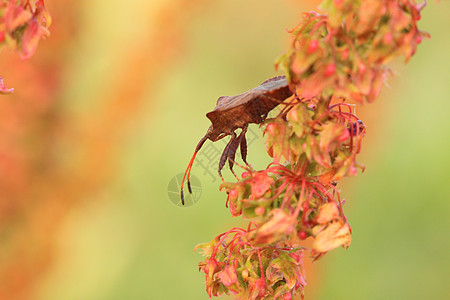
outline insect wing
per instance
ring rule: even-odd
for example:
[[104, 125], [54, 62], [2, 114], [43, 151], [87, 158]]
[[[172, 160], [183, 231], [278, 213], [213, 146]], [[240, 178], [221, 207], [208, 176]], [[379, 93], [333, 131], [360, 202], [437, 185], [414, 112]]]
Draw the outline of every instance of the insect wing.
[[288, 83], [285, 76], [278, 76], [269, 79], [260, 84], [259, 86], [253, 89], [254, 90], [262, 90], [269, 91], [278, 90], [276, 89], [284, 88], [288, 86]]

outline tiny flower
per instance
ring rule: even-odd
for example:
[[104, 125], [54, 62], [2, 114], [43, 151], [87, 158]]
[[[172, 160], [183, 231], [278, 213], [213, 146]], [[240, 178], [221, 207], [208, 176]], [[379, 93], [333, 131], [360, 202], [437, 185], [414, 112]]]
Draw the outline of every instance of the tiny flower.
[[319, 232], [315, 237], [313, 244], [313, 249], [318, 252], [321, 253], [327, 252], [340, 246], [344, 246], [349, 247], [351, 240], [350, 229], [349, 225], [340, 220], [341, 221], [334, 222], [323, 228]]
[[203, 269], [204, 272], [207, 277], [208, 278], [212, 279], [213, 275], [220, 270], [219, 264], [216, 259], [212, 258], [210, 259], [209, 259]]
[[288, 215], [286, 212], [281, 209], [273, 209], [270, 214], [270, 219], [262, 225], [255, 231], [249, 232], [248, 238], [252, 241], [254, 245], [266, 245], [274, 242], [280, 240], [281, 237], [289, 235], [294, 229], [296, 221], [292, 215]]
[[264, 279], [265, 278], [261, 278], [257, 280], [254, 285], [254, 293], [251, 293], [251, 295], [254, 295], [258, 298], [264, 297], [264, 296], [266, 292], [266, 283]]
[[14, 92], [14, 88], [8, 88], [5, 84], [4, 86], [3, 79], [4, 78], [0, 77], [0, 94], [10, 94]]
[[24, 60], [29, 58], [33, 55], [36, 50], [38, 43], [42, 37], [49, 35], [48, 30], [38, 24], [38, 22], [33, 20], [27, 27], [25, 31], [21, 42], [22, 48], [20, 56]]
[[235, 293], [239, 292], [238, 280], [235, 268], [231, 265], [229, 265], [225, 267], [223, 271], [218, 274], [218, 276], [220, 280], [223, 284], [225, 286], [229, 289]]
[[251, 191], [253, 199], [258, 199], [266, 193], [270, 188], [273, 182], [273, 179], [269, 176], [268, 176], [266, 172], [262, 171], [263, 172], [257, 172], [253, 173], [253, 177], [252, 178], [247, 180], [246, 182], [251, 185]]
[[317, 217], [316, 216], [315, 221], [319, 224], [325, 224], [333, 220], [340, 218], [339, 210], [337, 204], [334, 202], [329, 202], [322, 205], [319, 210]]
[[353, 176], [357, 175], [357, 168], [355, 166], [351, 166], [348, 171], [348, 176]]

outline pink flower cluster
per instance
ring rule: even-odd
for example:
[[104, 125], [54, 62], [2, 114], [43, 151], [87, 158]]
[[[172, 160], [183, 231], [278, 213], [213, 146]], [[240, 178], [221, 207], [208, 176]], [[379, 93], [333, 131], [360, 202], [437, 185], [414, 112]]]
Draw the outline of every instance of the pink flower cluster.
[[[43, 0], [38, 0], [33, 4], [28, 0], [23, 0], [19, 1], [0, 1], [0, 47], [5, 45], [18, 52], [21, 59], [29, 59], [35, 52], [40, 39], [49, 35], [48, 27], [51, 25], [51, 18], [45, 7]], [[3, 85], [3, 81], [0, 76], [0, 94], [5, 94], [12, 93], [14, 89], [9, 89]]]
[[348, 247], [351, 242], [351, 229], [343, 210], [344, 200], [339, 196], [338, 181], [345, 176], [356, 176], [358, 168], [364, 171], [364, 167], [355, 160], [367, 128], [355, 113], [356, 104], [375, 100], [389, 72], [388, 61], [402, 54], [407, 60], [415, 53], [417, 46], [428, 34], [418, 30], [417, 22], [420, 18], [420, 11], [424, 6], [408, 0], [369, 0], [361, 1], [339, 0], [325, 0], [322, 5], [326, 15], [313, 12], [303, 14], [303, 21], [292, 31], [292, 47], [276, 62], [286, 73], [293, 96], [285, 100], [277, 117], [268, 120], [263, 124], [268, 154], [274, 160], [265, 170], [257, 171], [248, 168], [237, 183], [225, 182], [220, 187], [228, 193], [227, 204], [232, 215], [251, 220], [247, 230], [235, 228], [217, 237], [209, 243], [197, 246], [204, 251], [205, 260], [198, 265], [205, 274], [207, 290], [209, 297], [232, 293], [241, 299], [289, 299], [298, 294], [303, 295], [303, 288], [306, 284], [303, 273], [302, 258], [305, 251], [304, 239], [312, 238], [311, 255], [316, 259], [338, 247]]

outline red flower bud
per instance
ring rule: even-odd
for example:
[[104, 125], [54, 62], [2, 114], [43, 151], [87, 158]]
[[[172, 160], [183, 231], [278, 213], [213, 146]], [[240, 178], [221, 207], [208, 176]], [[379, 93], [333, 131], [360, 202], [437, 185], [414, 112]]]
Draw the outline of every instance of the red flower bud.
[[347, 60], [347, 59], [349, 56], [349, 51], [350, 50], [346, 49], [341, 53], [341, 56], [342, 60]]
[[272, 136], [275, 135], [275, 124], [271, 123], [266, 127], [266, 132], [267, 130], [268, 134]]
[[303, 230], [302, 230], [298, 232], [298, 237], [302, 240], [306, 239], [307, 237], [307, 233]]
[[334, 63], [330, 63], [332, 64], [327, 65], [324, 75], [324, 76], [328, 77], [334, 74], [336, 70], [336, 65]]
[[357, 170], [356, 167], [352, 166], [353, 167], [350, 167], [348, 172], [348, 176], [355, 176], [357, 174]]
[[247, 178], [249, 175], [249, 173], [245, 171], [246, 172], [244, 172], [241, 174], [242, 178]]
[[298, 122], [298, 117], [297, 110], [293, 109], [288, 113], [288, 118], [293, 121], [296, 122]]
[[223, 284], [227, 287], [229, 287], [234, 284], [238, 282], [238, 278], [237, 277], [235, 268], [233, 266], [229, 265], [230, 266], [226, 266], [223, 271], [218, 274], [218, 276]]
[[350, 132], [347, 130], [346, 130], [338, 137], [338, 141], [342, 142], [346, 140], [350, 137]]
[[302, 207], [303, 211], [306, 211], [309, 207], [309, 203], [305, 201], [304, 203], [303, 201]]
[[265, 208], [260, 206], [256, 208], [255, 209], [255, 214], [260, 216], [264, 214], [265, 210]]
[[318, 49], [319, 44], [317, 40], [311, 40], [309, 44], [308, 45], [307, 49], [307, 53], [310, 54], [314, 52]]
[[333, 1], [336, 7], [339, 7], [343, 4], [344, 0], [335, 0]]
[[417, 35], [415, 41], [416, 39], [416, 43], [419, 44], [421, 43], [422, 39], [423, 38], [419, 35]]
[[366, 66], [362, 63], [359, 63], [358, 68], [358, 70], [360, 74], [364, 74], [366, 70]]
[[392, 33], [386, 33], [383, 37], [383, 43], [389, 45], [387, 44], [391, 44], [393, 40], [393, 36]]
[[235, 198], [238, 196], [238, 191], [235, 189], [231, 190], [229, 193], [229, 197], [234, 199]]

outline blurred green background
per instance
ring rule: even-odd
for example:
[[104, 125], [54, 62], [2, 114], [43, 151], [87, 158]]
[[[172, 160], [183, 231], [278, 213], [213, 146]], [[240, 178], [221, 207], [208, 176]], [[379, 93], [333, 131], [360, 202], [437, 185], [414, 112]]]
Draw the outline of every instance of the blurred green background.
[[[69, 1], [71, 12], [68, 18], [64, 5], [53, 1], [45, 1], [54, 18], [51, 29], [58, 38], [58, 30], [66, 32], [58, 74], [57, 109], [60, 123], [78, 128], [55, 144], [60, 151], [54, 154], [66, 168], [75, 168], [83, 158], [83, 150], [77, 150], [82, 132], [91, 132], [90, 127], [103, 128], [86, 140], [88, 145], [94, 140], [99, 150], [78, 179], [80, 184], [67, 191], [67, 197], [84, 189], [84, 180], [95, 183], [69, 203], [52, 226], [55, 232], [50, 238], [49, 258], [42, 272], [35, 276], [29, 298], [42, 300], [187, 299], [207, 299], [203, 276], [196, 267], [202, 256], [192, 252], [195, 245], [207, 241], [234, 226], [246, 224], [239, 218], [232, 219], [225, 205], [225, 194], [218, 191], [220, 179], [213, 180], [197, 163], [192, 170], [202, 184], [201, 199], [193, 206], [180, 208], [168, 200], [168, 184], [175, 175], [183, 173], [197, 143], [210, 124], [204, 113], [213, 109], [219, 96], [238, 94], [277, 74], [273, 67], [274, 59], [289, 47], [289, 36], [285, 29], [294, 27], [300, 20], [302, 12], [316, 9], [317, 1], [241, 0], [188, 1], [168, 0], [135, 1], [129, 2], [97, 0], [93, 1]], [[450, 2], [432, 2], [424, 9], [419, 26], [433, 37], [420, 45], [416, 54], [405, 67], [402, 61], [394, 62], [396, 76], [390, 79], [377, 103], [361, 105], [356, 112], [367, 126], [367, 134], [359, 160], [367, 166], [365, 173], [343, 181], [340, 192], [347, 200], [345, 210], [353, 230], [352, 243], [348, 250], [338, 248], [307, 268], [306, 299], [448, 299], [449, 258], [450, 140], [450, 100]], [[249, 146], [248, 160], [258, 169], [264, 168], [270, 161], [257, 125], [251, 129], [260, 136]], [[45, 48], [53, 40], [51, 35], [41, 46], [30, 63], [37, 64], [47, 50], [55, 55], [57, 46]], [[104, 166], [95, 163], [105, 156], [111, 159]], [[12, 70], [2, 67], [4, 78]], [[102, 115], [114, 115], [103, 123]], [[225, 179], [233, 179], [229, 172], [224, 171]], [[102, 180], [96, 181], [95, 173], [101, 173]], [[28, 88], [15, 83], [16, 90]]]

